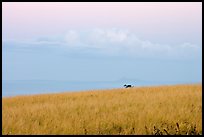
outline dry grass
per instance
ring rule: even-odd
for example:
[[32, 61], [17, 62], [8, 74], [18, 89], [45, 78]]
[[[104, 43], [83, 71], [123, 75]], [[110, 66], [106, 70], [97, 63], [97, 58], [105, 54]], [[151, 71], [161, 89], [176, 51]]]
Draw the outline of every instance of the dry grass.
[[195, 84], [193, 85], [179, 85], [169, 86], [147, 87], [143, 87], [123, 89], [118, 89], [94, 91], [53, 94], [40, 95], [11, 97], [2, 99], [2, 119], [3, 125], [2, 130], [2, 134], [202, 134], [202, 84]]

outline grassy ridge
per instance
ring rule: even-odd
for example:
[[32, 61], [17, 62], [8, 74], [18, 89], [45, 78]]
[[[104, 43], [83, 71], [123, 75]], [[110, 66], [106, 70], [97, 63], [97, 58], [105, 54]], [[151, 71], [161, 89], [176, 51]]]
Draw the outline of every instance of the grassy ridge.
[[143, 87], [123, 89], [118, 89], [94, 91], [53, 94], [40, 95], [11, 97], [2, 99], [2, 121], [3, 125], [2, 130], [2, 134], [202, 134], [202, 84], [195, 84], [193, 85], [179, 85], [169, 86], [147, 87]]

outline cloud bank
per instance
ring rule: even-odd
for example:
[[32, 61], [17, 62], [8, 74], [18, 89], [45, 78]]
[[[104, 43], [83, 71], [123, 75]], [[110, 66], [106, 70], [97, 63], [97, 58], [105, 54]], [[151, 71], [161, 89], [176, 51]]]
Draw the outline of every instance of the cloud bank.
[[35, 39], [25, 40], [4, 40], [3, 42], [8, 45], [16, 45], [16, 47], [33, 48], [39, 48], [39, 49], [43, 47], [50, 48], [52, 47], [64, 50], [64, 51], [68, 51], [72, 50], [82, 52], [88, 51], [89, 54], [100, 54], [110, 56], [129, 56], [133, 57], [156, 58], [192, 58], [196, 56], [202, 56], [202, 49], [201, 45], [195, 45], [191, 43], [185, 42], [178, 45], [173, 45], [154, 43], [150, 41], [138, 38], [135, 33], [130, 31], [131, 30], [114, 28], [108, 29], [95, 28], [90, 30], [69, 30], [65, 33], [60, 35], [40, 37]]

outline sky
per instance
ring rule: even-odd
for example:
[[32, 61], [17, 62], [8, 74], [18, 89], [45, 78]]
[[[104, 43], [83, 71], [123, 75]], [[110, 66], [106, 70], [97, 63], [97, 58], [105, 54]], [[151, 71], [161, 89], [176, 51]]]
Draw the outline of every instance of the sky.
[[82, 81], [112, 81], [126, 79], [133, 79], [151, 81], [177, 81], [185, 83], [202, 81], [202, 2], [152, 2], [107, 2], [85, 2], [87, 3], [61, 2], [2, 2], [2, 76], [3, 80], [59, 80]]

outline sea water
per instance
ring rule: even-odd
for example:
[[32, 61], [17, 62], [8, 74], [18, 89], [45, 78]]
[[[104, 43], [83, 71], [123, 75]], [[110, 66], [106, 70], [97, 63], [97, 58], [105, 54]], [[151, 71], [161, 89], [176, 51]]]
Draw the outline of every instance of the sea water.
[[114, 81], [96, 82], [81, 82], [77, 81], [77, 82], [64, 81], [44, 80], [8, 80], [6, 81], [2, 81], [2, 96], [5, 97], [20, 95], [26, 95], [41, 94], [52, 93], [69, 92], [73, 92], [90, 90], [107, 89], [120, 88], [124, 88], [123, 85], [126, 84], [130, 84], [134, 86], [149, 86], [154, 85], [171, 84], [175, 84], [171, 82], [172, 83], [144, 82], [139, 82], [133, 83], [135, 82]]
[[38, 81], [28, 80], [27, 81], [23, 80], [16, 80], [14, 81], [2, 81], [2, 96], [4, 97], [8, 96], [25, 95], [40, 94], [51, 93], [55, 93], [75, 91], [93, 90], [100, 89], [104, 89], [119, 88], [123, 87], [123, 83], [121, 82], [79, 82], [61, 81], [50, 81], [42, 80]]

